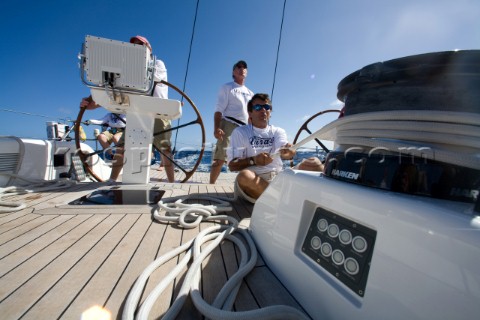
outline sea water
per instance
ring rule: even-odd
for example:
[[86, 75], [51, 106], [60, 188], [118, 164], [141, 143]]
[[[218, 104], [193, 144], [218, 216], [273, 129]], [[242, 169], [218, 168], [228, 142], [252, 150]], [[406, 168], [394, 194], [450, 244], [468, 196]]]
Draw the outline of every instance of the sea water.
[[[193, 168], [198, 159], [200, 152], [199, 150], [190, 150], [186, 151], [182, 150], [175, 153], [172, 159], [184, 169], [189, 170]], [[313, 157], [317, 157], [324, 161], [325, 156], [324, 152], [318, 149], [314, 150], [309, 149], [305, 151], [298, 150], [293, 160], [293, 165], [295, 165], [301, 161], [306, 158]], [[210, 172], [212, 161], [212, 151], [205, 150], [200, 163], [196, 171], [201, 172]], [[160, 164], [160, 156], [158, 152], [155, 152], [155, 156], [152, 160], [152, 163]], [[290, 167], [290, 161], [284, 161], [284, 167]], [[222, 168], [222, 172], [227, 172], [227, 167], [225, 164]]]

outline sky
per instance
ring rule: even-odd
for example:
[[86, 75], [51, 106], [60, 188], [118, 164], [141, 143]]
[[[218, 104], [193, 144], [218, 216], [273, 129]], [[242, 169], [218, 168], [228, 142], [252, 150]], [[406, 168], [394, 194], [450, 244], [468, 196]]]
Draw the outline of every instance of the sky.
[[[0, 47], [0, 135], [46, 139], [46, 121], [68, 121], [77, 118], [81, 98], [89, 95], [89, 88], [82, 83], [78, 63], [78, 56], [86, 35], [124, 41], [135, 35], [142, 35], [148, 38], [153, 48], [153, 53], [166, 64], [169, 82], [181, 89], [192, 99], [200, 114], [205, 127], [207, 149], [215, 140], [213, 136], [213, 115], [218, 91], [221, 85], [231, 80], [232, 65], [240, 59], [248, 62], [247, 86], [254, 92], [273, 93], [273, 110], [270, 123], [285, 129], [291, 142], [306, 119], [323, 110], [341, 108], [336, 96], [338, 83], [349, 74], [369, 64], [421, 53], [456, 50], [480, 49], [480, 0], [287, 0], [282, 30], [280, 34], [284, 0], [159, 0], [151, 1], [101, 0], [91, 1], [17, 0], [0, 3], [0, 33], [3, 43]], [[197, 148], [202, 144], [200, 126], [193, 126], [180, 130], [174, 141], [176, 148]], [[332, 113], [312, 122], [308, 129], [315, 131], [337, 117]], [[185, 104], [180, 124], [195, 119], [192, 106]], [[107, 111], [103, 108], [85, 112], [84, 120], [101, 118]], [[90, 137], [93, 130], [91, 126], [85, 129]], [[171, 91], [170, 98], [181, 99]]]

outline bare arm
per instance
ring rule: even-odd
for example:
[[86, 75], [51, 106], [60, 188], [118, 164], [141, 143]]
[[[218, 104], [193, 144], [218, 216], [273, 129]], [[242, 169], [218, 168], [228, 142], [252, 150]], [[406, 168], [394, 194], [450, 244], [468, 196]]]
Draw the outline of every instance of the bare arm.
[[85, 108], [88, 110], [96, 109], [97, 108], [101, 106], [97, 104], [96, 103], [93, 99], [91, 95], [88, 97], [83, 98], [80, 104], [80, 108]]
[[222, 113], [217, 111], [217, 112], [214, 113], [214, 135], [216, 139], [223, 140], [224, 133], [222, 129], [220, 129], [220, 124], [222, 117]]
[[246, 158], [242, 159], [236, 158], [229, 162], [228, 165], [229, 170], [235, 172], [240, 171], [252, 165], [250, 163], [250, 158]]
[[240, 171], [248, 167], [253, 166], [264, 166], [269, 164], [272, 163], [273, 159], [268, 153], [260, 153], [253, 157], [246, 158], [240, 159], [238, 158], [234, 159], [228, 163], [229, 170], [234, 171]]

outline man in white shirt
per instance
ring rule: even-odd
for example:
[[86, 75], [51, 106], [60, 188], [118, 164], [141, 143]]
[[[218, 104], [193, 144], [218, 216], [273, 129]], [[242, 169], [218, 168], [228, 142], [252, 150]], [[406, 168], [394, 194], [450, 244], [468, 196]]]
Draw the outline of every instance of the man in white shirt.
[[214, 184], [216, 181], [226, 160], [226, 151], [229, 146], [231, 133], [237, 127], [248, 123], [247, 103], [254, 93], [245, 86], [245, 82], [247, 75], [247, 65], [245, 61], [241, 60], [234, 64], [232, 74], [234, 81], [225, 84], [220, 88], [214, 115], [214, 135], [217, 140], [217, 142], [213, 156], [213, 160], [210, 175], [210, 183]]
[[97, 139], [105, 151], [107, 156], [111, 159], [112, 155], [112, 151], [109, 146], [113, 143], [115, 145], [119, 144], [122, 145], [124, 140], [122, 139], [124, 130], [126, 126], [126, 115], [122, 114], [107, 113], [103, 118], [98, 120], [91, 119], [84, 122], [88, 125], [90, 124], [101, 125], [108, 128], [102, 132], [97, 136]]
[[[171, 127], [170, 120], [156, 119], [155, 118], [153, 134], [153, 145], [164, 153], [161, 155], [162, 161], [166, 171], [168, 182], [174, 182], [174, 170], [173, 165], [166, 156], [171, 157], [171, 144], [170, 140], [172, 135], [171, 131], [163, 132]], [[156, 59], [154, 79], [155, 85], [152, 96], [168, 99], [168, 86], [159, 82], [163, 80], [167, 81], [167, 71], [164, 63], [161, 59]], [[120, 145], [115, 154], [110, 177], [109, 182], [115, 182], [118, 178], [123, 167], [123, 149]], [[93, 109], [100, 107], [90, 96], [86, 98], [83, 98], [80, 104], [80, 108]], [[147, 46], [152, 53], [151, 45], [145, 37], [137, 35], [130, 39], [130, 43]]]
[[267, 187], [269, 183], [283, 168], [283, 164], [282, 160], [288, 160], [293, 158], [295, 151], [288, 149], [291, 145], [287, 140], [286, 130], [269, 124], [272, 108], [268, 94], [260, 93], [256, 93], [248, 103], [247, 107], [249, 116], [249, 124], [235, 129], [231, 135], [230, 147], [227, 152], [228, 158], [228, 166], [231, 171], [240, 171], [237, 176], [236, 181], [236, 188], [242, 196], [251, 202], [255, 202]]

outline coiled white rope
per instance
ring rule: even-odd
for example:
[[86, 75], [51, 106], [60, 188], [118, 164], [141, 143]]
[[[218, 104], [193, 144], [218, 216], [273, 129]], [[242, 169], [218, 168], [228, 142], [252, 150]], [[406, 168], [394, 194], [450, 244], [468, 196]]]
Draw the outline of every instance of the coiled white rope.
[[[166, 211], [166, 215], [160, 215], [159, 210], [155, 210], [153, 216], [157, 221], [176, 223], [186, 228], [196, 227], [203, 221], [215, 221], [228, 224], [221, 224], [210, 227], [202, 231], [193, 239], [158, 258], [146, 268], [136, 281], [126, 301], [121, 319], [147, 319], [154, 303], [165, 289], [178, 275], [190, 261], [191, 264], [178, 294], [173, 303], [162, 319], [175, 319], [183, 306], [189, 294], [196, 308], [209, 319], [309, 319], [304, 313], [290, 306], [271, 306], [257, 310], [238, 312], [231, 311], [242, 280], [254, 268], [257, 258], [257, 251], [253, 240], [247, 231], [238, 227], [238, 221], [231, 216], [217, 214], [233, 210], [229, 202], [236, 199], [228, 198], [189, 195], [184, 198], [179, 197], [171, 199], [170, 203], [159, 202], [158, 207]], [[226, 282], [211, 305], [204, 300], [199, 290], [201, 263], [223, 240], [230, 240], [240, 249], [241, 259], [237, 272]], [[140, 307], [135, 317], [135, 312], [147, 280], [154, 271], [162, 265], [182, 253], [186, 253], [177, 265], [152, 291]], [[182, 201], [190, 198], [213, 201], [217, 205], [187, 204]], [[203, 247], [208, 241], [208, 245]], [[245, 245], [246, 241], [248, 249]]]
[[454, 112], [427, 110], [410, 110], [406, 111], [374, 112], [351, 115], [343, 117], [330, 123], [295, 145], [294, 150], [316, 138], [334, 141], [341, 146], [355, 146], [373, 148], [380, 148], [386, 151], [415, 155], [428, 159], [480, 170], [480, 115], [475, 113]]
[[77, 183], [76, 181], [70, 180], [53, 180], [49, 181], [33, 179], [29, 179], [20, 176], [16, 174], [6, 173], [0, 173], [0, 175], [5, 175], [15, 179], [24, 181], [29, 184], [25, 186], [11, 186], [0, 188], [0, 213], [7, 213], [19, 211], [25, 208], [27, 204], [20, 202], [6, 201], [2, 200], [3, 196], [8, 195], [17, 195], [36, 192], [43, 192], [57, 190], [67, 188]]

